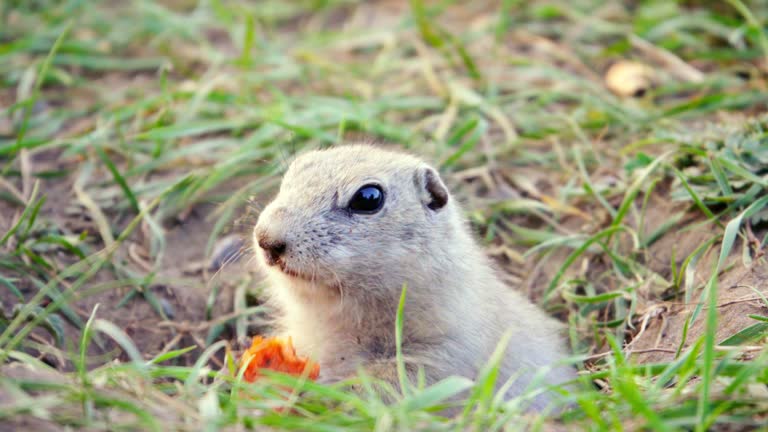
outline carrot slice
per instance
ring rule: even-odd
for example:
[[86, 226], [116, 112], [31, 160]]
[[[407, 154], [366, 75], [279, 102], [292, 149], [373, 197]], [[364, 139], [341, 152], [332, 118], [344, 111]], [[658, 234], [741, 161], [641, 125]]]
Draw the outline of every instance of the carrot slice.
[[302, 358], [297, 356], [290, 337], [286, 339], [275, 337], [264, 338], [260, 336], [253, 337], [252, 346], [241, 356], [241, 365], [245, 365], [243, 379], [249, 382], [253, 382], [261, 376], [260, 369], [267, 369], [298, 376], [306, 373], [310, 379], [315, 380], [319, 375], [319, 365], [306, 358]]

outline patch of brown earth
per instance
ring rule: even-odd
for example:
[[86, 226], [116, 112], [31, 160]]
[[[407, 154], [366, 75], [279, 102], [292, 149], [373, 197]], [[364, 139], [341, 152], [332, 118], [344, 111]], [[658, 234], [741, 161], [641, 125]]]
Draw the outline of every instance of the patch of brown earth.
[[[706, 330], [705, 321], [707, 306], [702, 308], [697, 318], [689, 327], [685, 340], [683, 333], [686, 321], [691, 318], [701, 294], [701, 288], [693, 294], [694, 301], [688, 304], [680, 302], [659, 302], [649, 306], [639, 321], [638, 332], [627, 347], [630, 353], [637, 351], [631, 358], [640, 363], [666, 362], [673, 359], [676, 351], [680, 345], [687, 348], [699, 338]], [[765, 301], [768, 296], [768, 266], [763, 258], [747, 266], [743, 265], [740, 259], [733, 259], [731, 268], [718, 277], [717, 304], [718, 319], [717, 323], [716, 344], [759, 322], [748, 315], [768, 316], [768, 305]], [[760, 346], [765, 344], [765, 336], [760, 340], [751, 341], [752, 345]]]

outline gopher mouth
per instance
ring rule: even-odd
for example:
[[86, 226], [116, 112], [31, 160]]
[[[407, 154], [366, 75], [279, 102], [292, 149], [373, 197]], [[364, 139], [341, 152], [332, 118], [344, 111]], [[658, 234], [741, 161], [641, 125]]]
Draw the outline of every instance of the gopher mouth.
[[308, 281], [311, 281], [311, 278], [307, 275], [301, 272], [288, 267], [286, 263], [282, 260], [278, 261], [274, 267], [278, 268], [282, 273], [288, 276]]
[[264, 258], [263, 263], [268, 267], [279, 270], [282, 273], [289, 276], [309, 281], [310, 277], [300, 271], [294, 269], [288, 266], [284, 256], [275, 257], [271, 256], [267, 251], [264, 251]]
[[322, 286], [334, 292], [340, 292], [341, 288], [341, 283], [330, 283], [318, 275], [314, 274], [311, 276], [303, 272], [294, 269], [287, 266], [284, 262], [280, 261], [274, 265], [282, 274], [308, 283], [313, 286]]
[[321, 284], [335, 287], [339, 284], [327, 284], [323, 282], [324, 278], [320, 275], [314, 272], [310, 273], [297, 269], [294, 267], [289, 265], [284, 257], [280, 257], [277, 259], [270, 259], [266, 257], [263, 263], [268, 267], [278, 271], [283, 275], [313, 284]]

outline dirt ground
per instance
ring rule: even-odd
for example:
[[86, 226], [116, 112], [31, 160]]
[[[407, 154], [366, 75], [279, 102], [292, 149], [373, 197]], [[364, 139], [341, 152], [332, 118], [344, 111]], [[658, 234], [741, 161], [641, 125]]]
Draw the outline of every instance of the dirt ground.
[[[186, 364], [191, 364], [207, 345], [205, 340], [210, 328], [234, 311], [233, 297], [235, 288], [246, 280], [255, 280], [250, 286], [255, 289], [258, 276], [250, 263], [251, 253], [248, 249], [246, 224], [231, 227], [214, 247], [213, 256], [205, 256], [206, 247], [214, 224], [208, 217], [217, 207], [211, 204], [190, 208], [182, 219], [167, 221], [164, 227], [167, 245], [162, 262], [154, 279], [158, 281], [145, 287], [158, 300], [165, 317], [161, 315], [139, 292], [126, 301], [126, 295], [137, 288], [134, 284], [117, 282], [117, 286], [112, 289], [98, 289], [119, 279], [111, 266], [105, 265], [76, 296], [74, 301], [69, 304], [82, 321], [86, 321], [98, 305], [97, 316], [107, 318], [131, 336], [138, 349], [148, 358], [175, 349], [192, 346], [198, 347], [183, 358]], [[69, 180], [45, 181], [41, 186], [49, 197], [41, 209], [39, 217], [54, 220], [57, 225], [76, 233], [97, 231], [97, 227], [79, 206]], [[143, 223], [115, 253], [114, 261], [139, 271], [152, 271], [151, 265], [148, 261], [147, 226]], [[72, 365], [67, 356], [57, 350], [52, 336], [43, 329], [37, 329], [31, 337], [48, 346], [49, 352], [40, 354], [44, 360], [64, 370], [71, 370]], [[0, 207], [0, 232], [7, 230], [20, 216], [22, 210], [4, 206]], [[90, 353], [96, 360], [101, 355], [120, 355], [115, 344], [103, 340], [101, 349], [92, 343]], [[37, 286], [19, 277], [15, 282], [27, 299], [37, 293]], [[74, 344], [81, 333], [71, 321], [63, 319], [66, 338]], [[7, 311], [15, 306], [18, 301], [9, 290], [1, 290], [0, 300]], [[62, 269], [72, 262], [72, 257], [60, 252], [56, 258]], [[233, 337], [228, 331], [233, 326], [227, 326], [221, 337]], [[59, 288], [62, 292], [69, 284], [63, 283]], [[247, 213], [247, 205], [243, 202], [243, 214]], [[4, 276], [13, 278], [17, 276], [11, 273]], [[94, 249], [103, 245], [94, 243]]]

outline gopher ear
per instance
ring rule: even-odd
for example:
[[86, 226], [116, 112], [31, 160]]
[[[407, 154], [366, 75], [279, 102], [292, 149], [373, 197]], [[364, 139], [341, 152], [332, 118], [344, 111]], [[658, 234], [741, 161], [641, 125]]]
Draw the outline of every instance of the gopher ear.
[[437, 171], [427, 165], [417, 168], [415, 179], [414, 179], [423, 203], [430, 209], [435, 211], [443, 207], [447, 204], [449, 197], [447, 188], [442, 181]]

